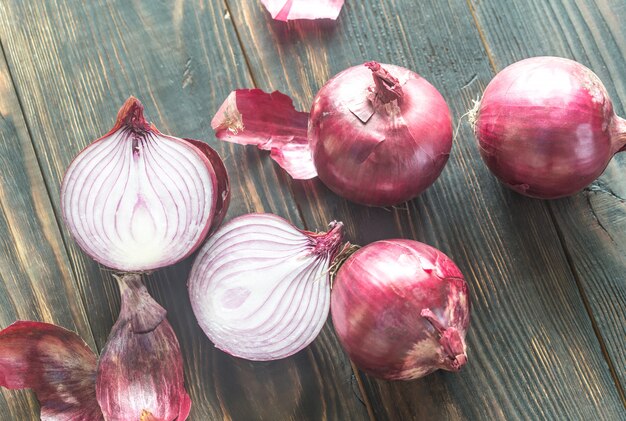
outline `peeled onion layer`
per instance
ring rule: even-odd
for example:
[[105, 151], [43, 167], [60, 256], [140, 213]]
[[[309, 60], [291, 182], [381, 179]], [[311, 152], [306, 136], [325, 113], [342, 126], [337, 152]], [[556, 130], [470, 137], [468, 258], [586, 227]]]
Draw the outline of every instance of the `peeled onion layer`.
[[231, 92], [214, 117], [211, 123], [217, 138], [221, 140], [244, 145], [256, 145], [259, 149], [271, 151], [271, 158], [276, 162], [295, 179], [308, 179], [316, 177], [317, 173], [313, 164], [307, 137], [308, 113], [296, 111], [290, 97], [279, 92], [267, 93], [259, 89], [240, 89]]
[[184, 387], [183, 363], [180, 347], [174, 331], [166, 318], [166, 312], [148, 293], [139, 275], [135, 274], [126, 274], [116, 278], [120, 287], [122, 304], [119, 317], [112, 329], [99, 361], [97, 369], [96, 397], [103, 413], [108, 421], [146, 420], [159, 421], [184, 421], [188, 416], [191, 406], [191, 401]]
[[34, 391], [41, 406], [41, 421], [96, 421], [105, 420], [96, 400], [95, 384], [96, 380], [96, 355], [76, 333], [48, 323], [25, 321], [19, 321], [0, 331], [0, 386], [12, 389], [30, 388]]
[[82, 249], [93, 258], [104, 265], [122, 271], [147, 271], [174, 264], [192, 253], [204, 240], [210, 228], [221, 221], [228, 205], [229, 191], [226, 171], [216, 152], [201, 142], [182, 139], [162, 134], [144, 119], [142, 103], [131, 96], [119, 112], [116, 124], [109, 133], [87, 146], [71, 163], [64, 177], [61, 192], [62, 215], [70, 232]]
[[395, 239], [374, 242], [362, 248], [347, 259], [338, 272], [332, 289], [331, 308], [333, 324], [341, 344], [357, 367], [369, 374], [386, 380], [410, 380], [422, 377], [437, 370], [458, 371], [467, 363], [465, 339], [470, 319], [470, 304], [467, 284], [457, 266], [439, 250], [416, 241]]
[[475, 114], [471, 119], [480, 148], [480, 154], [490, 170], [508, 187], [522, 194], [535, 198], [552, 199], [572, 195], [589, 185], [601, 175], [614, 155], [626, 149], [626, 120], [615, 115], [612, 103], [602, 82], [590, 69], [572, 60], [555, 57], [534, 57], [514, 63], [497, 74], [487, 87]]
[[194, 263], [189, 280], [190, 300], [199, 324], [216, 347], [234, 356], [257, 361], [275, 360], [287, 357], [303, 349], [316, 338], [326, 321], [330, 303], [329, 267], [340, 246], [342, 238], [342, 224], [335, 222], [327, 233], [313, 233], [300, 230], [282, 218], [269, 214], [249, 214], [234, 219], [219, 229], [201, 249]]
[[270, 13], [273, 19], [283, 21], [305, 19], [309, 20], [316, 19], [331, 19], [336, 20], [344, 4], [344, 0], [319, 0], [315, 1], [307, 0], [261, 0], [261, 2]]

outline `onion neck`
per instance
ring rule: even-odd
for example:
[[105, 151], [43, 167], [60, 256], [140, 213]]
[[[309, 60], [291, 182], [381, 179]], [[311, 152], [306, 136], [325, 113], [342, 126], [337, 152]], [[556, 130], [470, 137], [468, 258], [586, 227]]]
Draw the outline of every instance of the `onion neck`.
[[466, 364], [467, 360], [465, 352], [465, 342], [460, 332], [455, 327], [444, 327], [434, 313], [429, 309], [422, 309], [421, 316], [425, 318], [434, 328], [438, 334], [438, 340], [444, 353], [444, 357], [442, 362], [443, 368], [449, 371], [458, 371]]
[[372, 71], [375, 86], [373, 98], [370, 99], [374, 107], [387, 104], [393, 101], [401, 102], [403, 96], [403, 92], [399, 80], [382, 67], [378, 62], [372, 61], [364, 64]]
[[166, 317], [166, 310], [162, 307], [150, 296], [140, 275], [136, 273], [125, 273], [120, 275], [114, 275], [120, 289], [121, 301], [121, 306], [119, 320], [123, 323], [130, 322], [134, 333], [147, 333], [156, 329]]
[[126, 101], [118, 113], [117, 120], [114, 130], [125, 127], [136, 133], [144, 133], [153, 129], [150, 123], [147, 122], [144, 116], [144, 108], [142, 103], [135, 97], [131, 96]]
[[615, 116], [613, 122], [611, 133], [611, 139], [614, 145], [615, 153], [626, 152], [626, 119], [622, 118], [618, 116]]
[[343, 239], [343, 222], [334, 221], [329, 224], [330, 230], [324, 233], [310, 234], [313, 247], [312, 252], [315, 255], [326, 258], [332, 261], [332, 259], [336, 256]]

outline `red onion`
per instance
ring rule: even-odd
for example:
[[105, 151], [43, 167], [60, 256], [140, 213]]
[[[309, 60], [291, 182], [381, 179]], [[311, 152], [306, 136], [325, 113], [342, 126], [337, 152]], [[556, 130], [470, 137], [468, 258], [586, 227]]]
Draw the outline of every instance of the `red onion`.
[[172, 327], [166, 319], [166, 311], [150, 297], [139, 275], [129, 274], [116, 278], [120, 287], [122, 302], [120, 314], [110, 334], [98, 363], [96, 389], [96, 397], [107, 421], [145, 420], [184, 421], [190, 412], [191, 401], [184, 387], [183, 365], [180, 347]]
[[288, 97], [278, 92], [267, 94], [259, 90], [238, 90], [232, 93], [220, 108], [212, 122], [217, 137], [223, 140], [243, 144], [253, 144], [262, 149], [271, 150], [273, 159], [295, 179], [308, 179], [317, 175], [334, 192], [354, 202], [375, 206], [390, 206], [409, 200], [420, 194], [436, 180], [446, 163], [452, 146], [452, 124], [449, 110], [441, 94], [423, 78], [411, 71], [401, 67], [371, 62], [347, 69], [334, 77], [317, 94], [307, 123], [307, 114], [296, 111]]
[[485, 91], [476, 114], [472, 119], [482, 158], [490, 169], [504, 184], [518, 192], [532, 197], [550, 199], [572, 195], [587, 186], [602, 173], [613, 156], [626, 148], [626, 121], [614, 114], [612, 103], [603, 84], [591, 70], [572, 60], [554, 57], [536, 57], [520, 61], [502, 70], [490, 83]]
[[314, 163], [320, 178], [330, 189], [341, 196], [358, 203], [376, 206], [394, 205], [416, 197], [437, 179], [446, 163], [452, 146], [452, 125], [449, 109], [441, 94], [422, 77], [411, 71], [398, 66], [366, 62], [366, 66], [356, 66], [341, 72], [324, 85], [315, 98], [311, 112], [309, 127], [309, 138]]
[[259, 361], [275, 360], [292, 355], [310, 344], [320, 332], [327, 318], [330, 301], [329, 268], [340, 247], [342, 236], [342, 223], [332, 222], [328, 233], [315, 233], [299, 230], [286, 220], [271, 214], [249, 214], [234, 219], [219, 229], [201, 249], [192, 268], [189, 283], [190, 298], [194, 312], [201, 327], [216, 347], [234, 356]]
[[390, 380], [409, 380], [424, 376], [438, 369], [457, 371], [466, 363], [465, 335], [470, 322], [470, 305], [467, 285], [459, 269], [449, 258], [437, 249], [415, 241], [395, 239], [379, 241], [364, 247], [348, 258], [338, 272], [332, 292], [331, 311], [334, 326], [341, 343], [350, 357], [359, 368], [374, 376]]
[[162, 134], [144, 119], [142, 103], [131, 96], [119, 112], [116, 124], [111, 131], [85, 148], [69, 166], [62, 183], [61, 198], [63, 216], [70, 232], [82, 249], [94, 259], [106, 266], [123, 271], [146, 271], [174, 264], [192, 253], [205, 239], [210, 229], [220, 223], [228, 207], [229, 197], [228, 179], [222, 162], [216, 152], [202, 142], [174, 137]]
[[337, 19], [339, 13], [344, 4], [344, 0], [318, 0], [314, 1], [308, 0], [261, 0], [262, 3], [270, 13], [274, 19], [281, 21], [304, 19]]

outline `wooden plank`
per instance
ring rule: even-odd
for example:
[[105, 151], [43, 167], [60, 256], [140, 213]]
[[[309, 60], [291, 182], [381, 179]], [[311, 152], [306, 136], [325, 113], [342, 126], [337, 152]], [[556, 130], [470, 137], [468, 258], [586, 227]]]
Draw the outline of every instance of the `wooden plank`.
[[[38, 320], [57, 324], [78, 332], [90, 345], [94, 344], [82, 302], [77, 290], [53, 211], [13, 85], [4, 56], [0, 50], [0, 328], [4, 328], [17, 320]], [[31, 393], [2, 389], [0, 401], [0, 411], [4, 419], [36, 419], [38, 415], [37, 403]]]
[[[118, 108], [127, 96], [132, 94], [144, 101], [147, 116], [164, 132], [205, 140], [211, 135], [210, 119], [228, 92], [235, 87], [251, 83], [231, 22], [221, 2], [205, 0], [166, 2], [89, 1], [24, 2], [13, 0], [0, 4], [0, 35], [5, 43], [9, 65], [13, 73], [55, 209], [59, 209], [59, 184], [66, 166], [79, 150], [111, 127]], [[191, 419], [251, 419], [262, 413], [266, 420], [277, 414], [283, 419], [348, 419], [361, 417], [365, 412], [362, 404], [348, 398], [354, 394], [352, 384], [339, 382], [350, 372], [349, 362], [341, 353], [328, 328], [314, 347], [295, 357], [269, 365], [247, 363], [226, 356], [215, 349], [198, 327], [190, 307], [185, 285], [190, 265], [189, 261], [157, 273], [148, 280], [148, 288], [169, 311], [169, 317], [179, 337], [184, 354], [187, 383], [193, 403]], [[287, 186], [278, 181], [272, 164], [261, 159], [258, 152], [211, 142], [224, 157], [231, 177], [233, 197], [229, 217], [253, 211], [273, 212], [299, 223], [297, 209]], [[109, 273], [101, 269], [78, 249], [63, 228], [69, 255], [89, 311], [89, 318], [98, 347], [102, 347], [119, 308], [118, 295]]]
[[[588, 0], [549, 1], [536, 0], [506, 5], [498, 1], [476, 2], [474, 10], [497, 69], [523, 58], [538, 55], [556, 55], [574, 59], [590, 67], [603, 81], [609, 91], [617, 113], [624, 117], [626, 113], [626, 32], [623, 22], [626, 17], [626, 4], [621, 0], [594, 1]], [[549, 203], [580, 288], [583, 294], [611, 366], [625, 405], [624, 388], [626, 381], [626, 304], [626, 179], [626, 156], [622, 154], [615, 157], [601, 177], [584, 191], [570, 198]]]
[[[333, 195], [317, 181], [291, 183], [307, 224], [318, 226], [334, 218], [345, 221], [351, 241], [363, 244], [385, 237], [409, 237], [434, 245], [453, 257], [469, 280], [473, 297], [473, 320], [469, 335], [469, 364], [460, 374], [438, 373], [410, 383], [384, 382], [360, 375], [377, 418], [393, 420], [428, 419], [617, 419], [624, 410], [555, 228], [547, 204], [516, 195], [497, 183], [481, 162], [469, 125], [462, 125], [449, 164], [436, 184], [419, 198], [397, 209], [372, 209], [353, 205]], [[434, 0], [417, 2], [405, 0], [347, 2], [338, 22], [289, 23], [271, 22], [260, 4], [255, 0], [227, 1], [258, 87], [268, 90], [278, 89], [293, 96], [301, 110], [309, 107], [315, 93], [328, 77], [349, 66], [373, 59], [411, 67], [436, 85], [448, 100], [457, 119], [468, 110], [493, 74], [466, 2], [461, 0], [442, 2]]]

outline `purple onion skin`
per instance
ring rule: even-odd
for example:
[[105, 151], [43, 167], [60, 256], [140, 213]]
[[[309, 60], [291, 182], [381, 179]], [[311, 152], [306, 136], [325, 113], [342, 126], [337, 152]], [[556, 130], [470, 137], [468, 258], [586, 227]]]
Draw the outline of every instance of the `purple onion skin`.
[[95, 386], [96, 380], [96, 356], [80, 337], [75, 333], [58, 326], [46, 323], [27, 321], [18, 321], [0, 331], [0, 386], [12, 389], [30, 388], [36, 393], [41, 409], [41, 421], [104, 421], [103, 415], [96, 400]]
[[412, 380], [426, 375], [440, 369], [457, 372], [466, 362], [465, 336], [470, 320], [470, 304], [467, 284], [457, 266], [445, 255], [437, 249], [415, 241], [395, 239], [379, 241], [364, 247], [351, 256], [339, 270], [331, 295], [331, 311], [334, 327], [341, 343], [354, 363], [362, 370], [376, 377], [388, 380]]
[[368, 91], [374, 86], [372, 70], [363, 65], [348, 68], [328, 81], [317, 94], [311, 110], [308, 134], [314, 163], [320, 178], [324, 184], [337, 194], [357, 203], [373, 206], [387, 206], [399, 204], [415, 197], [429, 187], [438, 177], [446, 164], [452, 145], [452, 125], [449, 109], [443, 97], [428, 81], [410, 70], [395, 65], [381, 64], [382, 68], [400, 81], [401, 99], [379, 107], [365, 124], [345, 104], [368, 102]]
[[552, 199], [572, 195], [587, 186], [602, 174], [614, 154], [624, 150], [626, 143], [626, 121], [614, 114], [612, 103], [604, 86], [597, 76], [588, 68], [572, 60], [554, 57], [536, 57], [520, 61], [509, 66], [496, 75], [484, 92], [475, 124], [475, 133], [479, 143], [481, 156], [489, 168], [505, 185], [522, 194], [535, 198]]
[[165, 318], [166, 311], [150, 297], [139, 275], [127, 274], [118, 279], [122, 297], [122, 305], [119, 317], [112, 330], [98, 363], [96, 387], [96, 396], [106, 420], [111, 421], [145, 420], [154, 421], [184, 421], [190, 412], [191, 401], [184, 387], [183, 364], [179, 343], [171, 326]]

